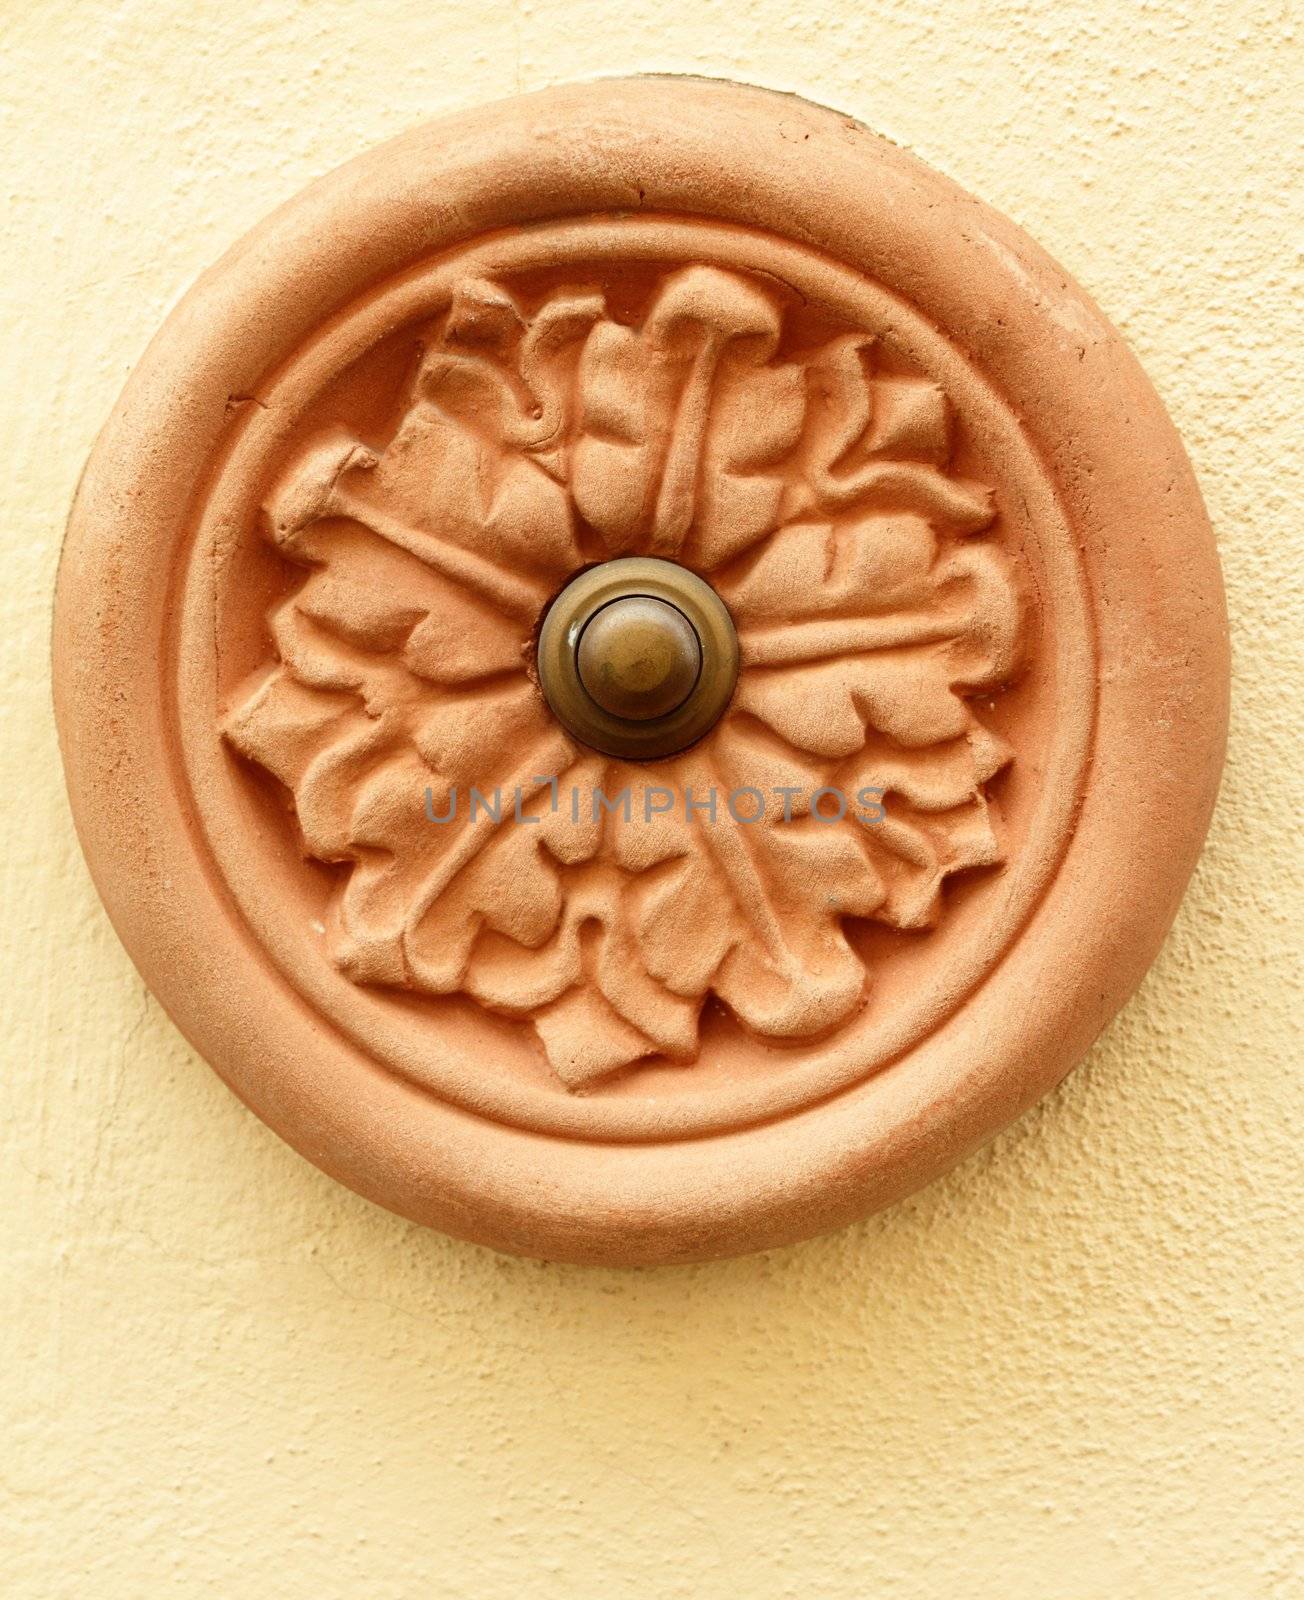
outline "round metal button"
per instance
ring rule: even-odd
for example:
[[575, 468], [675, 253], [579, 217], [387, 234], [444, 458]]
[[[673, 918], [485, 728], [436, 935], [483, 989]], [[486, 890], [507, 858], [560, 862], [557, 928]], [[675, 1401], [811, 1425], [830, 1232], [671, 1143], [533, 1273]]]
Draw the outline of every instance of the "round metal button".
[[738, 672], [738, 643], [730, 614], [709, 584], [682, 566], [653, 557], [617, 558], [578, 575], [548, 609], [540, 632], [537, 656], [540, 686], [550, 707], [571, 734], [597, 751], [624, 758], [650, 760], [676, 753], [696, 741], [715, 724], [731, 697]]

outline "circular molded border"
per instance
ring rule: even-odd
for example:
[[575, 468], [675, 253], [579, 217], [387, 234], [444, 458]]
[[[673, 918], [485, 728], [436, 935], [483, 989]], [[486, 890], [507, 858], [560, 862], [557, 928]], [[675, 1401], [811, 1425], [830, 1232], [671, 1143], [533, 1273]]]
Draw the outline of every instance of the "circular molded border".
[[[1013, 225], [847, 118], [784, 95], [703, 81], [639, 79], [554, 89], [424, 126], [340, 169], [271, 217], [193, 288], [145, 355], [96, 447], [80, 487], [61, 564], [55, 629], [56, 709], [75, 818], [98, 887], [127, 949], [182, 1030], [249, 1105], [307, 1157], [369, 1197], [415, 1219], [506, 1250], [581, 1261], [647, 1262], [711, 1257], [784, 1242], [851, 1220], [922, 1185], [999, 1129], [1065, 1074], [1145, 973], [1174, 914], [1212, 812], [1225, 736], [1228, 670], [1225, 614], [1213, 540], [1182, 445], [1135, 361], [1091, 302]], [[167, 754], [167, 621], [176, 564], [232, 411], [320, 325], [367, 287], [469, 237], [573, 215], [640, 210], [748, 223], [821, 250], [899, 293], [948, 336], [1015, 411], [1055, 488], [1081, 552], [1096, 634], [1095, 735], [1077, 824], [1061, 867], [1015, 943], [970, 999], [910, 1051], [856, 1087], [780, 1121], [699, 1139], [620, 1145], [550, 1138], [484, 1120], [377, 1066], [324, 1024], [261, 953], [196, 839], [196, 819]]]
[[[877, 1071], [939, 1025], [1002, 958], [1061, 863], [1078, 811], [1095, 714], [1095, 646], [1078, 543], [1044, 465], [1009, 406], [959, 350], [901, 297], [824, 254], [758, 230], [654, 215], [616, 218], [576, 217], [455, 245], [394, 279], [371, 283], [259, 384], [259, 405], [240, 408], [194, 498], [169, 603], [165, 746], [182, 751], [174, 782], [193, 808], [192, 846], [205, 850], [253, 941], [313, 1010], [373, 1061], [471, 1112], [541, 1133], [581, 1139], [658, 1142], [729, 1132], [806, 1109]], [[1025, 839], [1013, 862], [992, 881], [982, 914], [966, 915], [966, 938], [888, 1005], [870, 1005], [838, 1031], [780, 1054], [781, 1072], [738, 1072], [732, 1082], [709, 1084], [701, 1057], [670, 1095], [572, 1094], [507, 1073], [485, 1073], [482, 1045], [468, 1053], [430, 1014], [393, 1006], [385, 991], [352, 982], [324, 953], [317, 925], [303, 916], [287, 878], [302, 869], [279, 830], [276, 851], [251, 851], [259, 808], [244, 775], [212, 732], [221, 715], [216, 617], [233, 614], [220, 593], [250, 511], [287, 440], [326, 384], [386, 334], [427, 319], [446, 305], [462, 275], [629, 256], [658, 262], [691, 259], [769, 273], [804, 298], [894, 341], [952, 400], [983, 457], [1001, 459], [1002, 519], [1017, 542], [1037, 546], [1038, 654], [1048, 674], [1053, 733], [1037, 756], [1038, 779]], [[744, 1035], [753, 1061], [757, 1041]]]

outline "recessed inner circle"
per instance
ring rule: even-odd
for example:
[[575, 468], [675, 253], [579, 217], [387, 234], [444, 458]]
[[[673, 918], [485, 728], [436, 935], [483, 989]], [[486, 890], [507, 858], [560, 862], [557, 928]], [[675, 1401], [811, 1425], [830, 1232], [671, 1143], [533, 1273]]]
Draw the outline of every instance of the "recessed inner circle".
[[702, 655], [699, 637], [684, 614], [668, 602], [646, 595], [633, 595], [614, 600], [597, 612], [583, 630], [577, 650], [578, 674], [585, 690], [597, 704], [612, 715], [639, 721], [670, 714], [685, 702], [694, 689], [701, 673]]

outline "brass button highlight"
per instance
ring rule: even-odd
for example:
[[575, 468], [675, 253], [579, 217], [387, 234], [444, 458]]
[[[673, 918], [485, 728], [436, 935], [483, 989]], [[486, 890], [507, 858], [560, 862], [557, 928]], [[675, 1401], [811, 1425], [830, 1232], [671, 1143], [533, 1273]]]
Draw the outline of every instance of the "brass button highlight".
[[702, 664], [700, 640], [683, 613], [666, 602], [643, 594], [612, 601], [591, 617], [581, 636], [578, 651], [578, 674], [585, 689], [598, 705], [615, 716], [638, 720], [665, 716], [683, 704], [697, 684]]

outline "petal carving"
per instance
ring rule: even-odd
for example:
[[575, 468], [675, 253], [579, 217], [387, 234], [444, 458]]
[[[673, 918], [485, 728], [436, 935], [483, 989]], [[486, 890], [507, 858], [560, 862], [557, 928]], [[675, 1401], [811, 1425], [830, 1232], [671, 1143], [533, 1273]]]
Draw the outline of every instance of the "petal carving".
[[[661, 271], [635, 308], [601, 280], [547, 289], [470, 277], [422, 334], [386, 438], [328, 426], [288, 452], [263, 504], [262, 534], [302, 576], [267, 612], [270, 660], [234, 693], [222, 725], [228, 744], [290, 792], [305, 854], [343, 866], [326, 934], [333, 961], [353, 981], [431, 996], [457, 995], [530, 1024], [561, 1087], [582, 1094], [642, 1060], [691, 1065], [705, 1002], [714, 997], [744, 1029], [774, 1040], [820, 1039], [871, 1003], [872, 976], [848, 932], [858, 921], [918, 932], [938, 923], [950, 875], [999, 866], [1004, 857], [994, 781], [1015, 756], [979, 719], [973, 698], [997, 693], [1022, 670], [1027, 632], [1015, 569], [999, 545], [999, 509], [990, 491], [951, 470], [957, 423], [945, 393], [927, 377], [904, 374], [864, 332], [793, 334], [791, 298], [778, 282], [696, 263]], [[738, 625], [742, 670], [731, 712], [701, 745], [671, 760], [635, 768], [580, 751], [550, 716], [531, 677], [534, 628], [545, 604], [570, 575], [594, 559], [626, 552], [668, 556], [712, 577]], [[823, 820], [811, 798], [822, 788], [881, 797], [882, 820]]]

